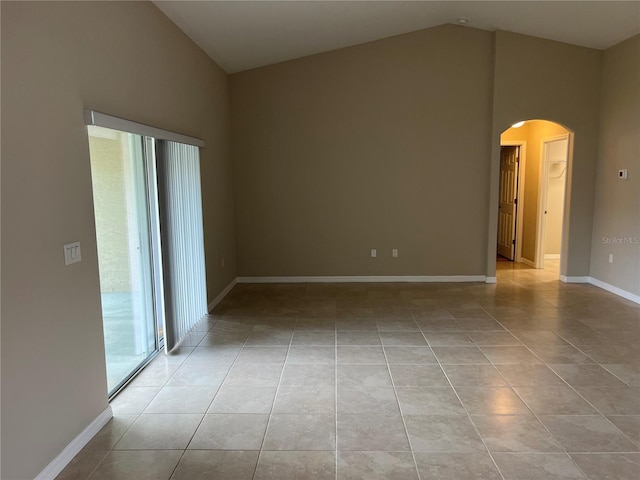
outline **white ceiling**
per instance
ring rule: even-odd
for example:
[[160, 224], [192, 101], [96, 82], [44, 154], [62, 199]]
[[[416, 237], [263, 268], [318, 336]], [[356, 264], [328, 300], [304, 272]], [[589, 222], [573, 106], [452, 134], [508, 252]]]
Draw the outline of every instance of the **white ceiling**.
[[376, 1], [359, 0], [345, 1], [154, 1], [155, 5], [163, 12], [228, 73], [232, 73], [447, 23], [456, 23], [460, 16], [469, 19], [468, 26], [492, 31], [498, 29], [536, 36], [599, 49], [605, 49], [640, 32], [640, 1], [402, 1], [398, 0]]

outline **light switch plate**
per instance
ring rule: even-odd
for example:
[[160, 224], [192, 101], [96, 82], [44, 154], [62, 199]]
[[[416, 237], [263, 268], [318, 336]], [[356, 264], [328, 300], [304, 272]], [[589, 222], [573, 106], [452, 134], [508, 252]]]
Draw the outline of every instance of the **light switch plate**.
[[80, 242], [73, 242], [75, 243], [64, 244], [64, 251], [65, 265], [68, 265], [82, 261], [81, 260], [81, 253]]

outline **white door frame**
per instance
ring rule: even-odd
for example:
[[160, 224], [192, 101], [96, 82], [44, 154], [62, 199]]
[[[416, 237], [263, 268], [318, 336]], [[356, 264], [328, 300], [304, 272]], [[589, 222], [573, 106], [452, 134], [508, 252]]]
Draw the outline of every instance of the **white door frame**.
[[[565, 156], [567, 164], [567, 173], [565, 174], [564, 191], [563, 216], [563, 226], [566, 219], [566, 209], [568, 198], [567, 185], [570, 146], [571, 138], [571, 133], [561, 135], [542, 138], [540, 145], [540, 163], [538, 193], [538, 209], [536, 235], [536, 250], [535, 267], [540, 269], [544, 268], [544, 252], [545, 216], [544, 212], [546, 204], [547, 194], [547, 151], [546, 144], [552, 142], [567, 139], [567, 151]], [[564, 242], [561, 242], [561, 250], [560, 259], [564, 254]]]
[[515, 256], [515, 262], [522, 262], [522, 238], [523, 222], [524, 200], [524, 189], [526, 157], [526, 140], [514, 140], [512, 141], [504, 141], [500, 143], [500, 146], [520, 146], [519, 156], [517, 182], [517, 194], [516, 217], [516, 233]]

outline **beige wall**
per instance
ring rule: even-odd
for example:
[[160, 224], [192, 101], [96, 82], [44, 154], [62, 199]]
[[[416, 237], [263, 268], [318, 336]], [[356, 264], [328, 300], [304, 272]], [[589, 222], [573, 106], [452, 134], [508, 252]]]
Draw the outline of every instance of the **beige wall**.
[[[2, 2], [1, 46], [2, 66], [2, 339], [2, 478], [9, 480], [32, 479], [107, 406], [105, 367], [88, 142], [83, 120], [84, 107], [202, 138], [208, 145], [201, 153], [209, 300], [235, 276], [234, 223], [232, 187], [228, 142], [228, 77], [150, 2], [60, 3]], [[82, 243], [82, 263], [64, 267], [62, 245], [76, 240]], [[220, 270], [220, 257], [226, 257], [225, 271]]]
[[[205, 139], [202, 173], [209, 301], [236, 275], [476, 275], [494, 272], [500, 132], [519, 119], [543, 118], [559, 122], [576, 133], [569, 218], [564, 237], [571, 250], [562, 267], [567, 275], [588, 275], [590, 261], [602, 52], [505, 32], [492, 33], [469, 28], [443, 26], [238, 74], [231, 76], [232, 108], [228, 110], [228, 77], [151, 4], [134, 2], [64, 3], [2, 2], [2, 244], [2, 293], [2, 478], [31, 479], [106, 407], [106, 385], [88, 143], [81, 113], [85, 107]], [[638, 195], [635, 165], [624, 161], [638, 158], [637, 77], [626, 75], [627, 63], [637, 59], [637, 38], [606, 53], [601, 143], [595, 239], [612, 230], [633, 230], [633, 202]], [[624, 269], [638, 264], [636, 249], [617, 250], [613, 268], [599, 265], [605, 252], [593, 246], [593, 275], [632, 291], [638, 279]], [[67, 268], [63, 264], [62, 244], [81, 240], [84, 261]], [[610, 168], [629, 168], [628, 192], [610, 184]], [[228, 138], [234, 151], [236, 217]], [[235, 262], [234, 220], [238, 220], [238, 269]], [[369, 258], [369, 248], [378, 248], [378, 259]], [[400, 258], [391, 259], [390, 249], [399, 248]]]
[[[601, 60], [601, 51], [505, 32], [488, 32], [448, 25], [232, 75], [232, 136], [236, 184], [239, 272], [243, 276], [314, 275], [495, 275], [499, 134], [517, 120], [543, 118], [563, 124], [576, 133], [574, 164], [570, 174], [573, 186], [563, 238], [569, 248], [563, 262], [563, 274], [586, 275], [589, 270]], [[378, 248], [378, 259], [369, 258], [369, 248]], [[392, 247], [401, 250], [398, 260], [390, 257]], [[487, 133], [495, 139], [488, 152]]]
[[[528, 120], [521, 128], [509, 128], [502, 133], [500, 142], [511, 141], [526, 141], [526, 154], [524, 178], [524, 198], [520, 199], [520, 204], [519, 208], [523, 208], [522, 243], [522, 257], [536, 263], [536, 244], [540, 178], [540, 164], [542, 156], [541, 143], [543, 139], [571, 133], [559, 124], [543, 120]], [[522, 174], [520, 180], [522, 181]]]
[[[604, 52], [602, 95], [598, 157], [599, 161], [597, 178], [591, 262], [591, 276], [636, 295], [640, 295], [640, 203], [640, 34]], [[628, 168], [628, 180], [618, 180], [617, 170]], [[614, 255], [613, 264], [608, 263], [609, 253]]]
[[497, 223], [499, 157], [499, 137], [503, 131], [518, 120], [529, 119], [545, 119], [564, 125], [575, 134], [575, 140], [569, 147], [573, 161], [568, 171], [568, 187], [571, 193], [567, 206], [568, 218], [564, 220], [563, 251], [568, 252], [561, 260], [561, 274], [569, 276], [585, 276], [589, 274], [596, 161], [602, 51], [595, 50], [528, 36], [499, 31], [495, 34], [495, 68], [493, 102], [493, 138], [490, 176], [489, 219], [489, 242], [487, 246], [487, 270], [490, 275], [495, 272], [495, 235]]
[[[489, 155], [490, 151], [493, 33], [447, 25], [232, 75], [232, 140], [236, 180], [239, 274], [245, 276], [348, 275], [484, 275], [485, 263]], [[378, 249], [378, 258], [370, 258], [370, 248]], [[391, 258], [391, 249], [399, 249], [399, 258]]]

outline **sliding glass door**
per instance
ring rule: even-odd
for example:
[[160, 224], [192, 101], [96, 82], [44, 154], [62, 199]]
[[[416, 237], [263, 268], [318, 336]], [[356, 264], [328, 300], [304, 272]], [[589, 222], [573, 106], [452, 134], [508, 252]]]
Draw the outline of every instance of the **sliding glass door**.
[[175, 348], [207, 311], [203, 226], [201, 196], [199, 147], [204, 147], [203, 141], [86, 109], [92, 178], [109, 397], [113, 396], [163, 347], [167, 353]]
[[95, 126], [88, 126], [101, 292], [109, 395], [113, 394], [158, 350], [159, 342], [157, 311], [154, 283], [154, 257], [150, 232], [155, 220], [150, 213], [147, 162], [145, 158], [145, 140], [143, 136]]

